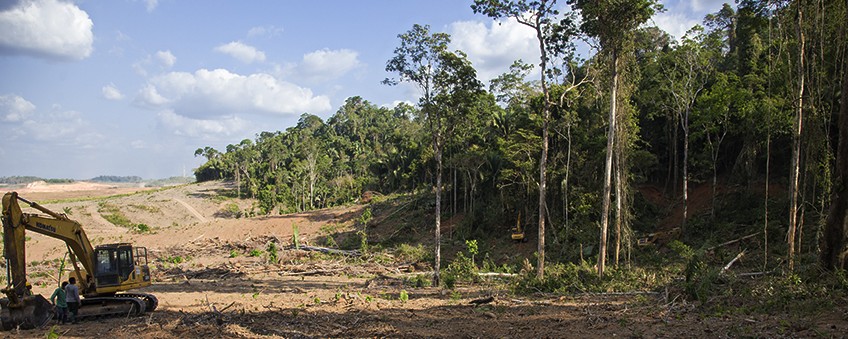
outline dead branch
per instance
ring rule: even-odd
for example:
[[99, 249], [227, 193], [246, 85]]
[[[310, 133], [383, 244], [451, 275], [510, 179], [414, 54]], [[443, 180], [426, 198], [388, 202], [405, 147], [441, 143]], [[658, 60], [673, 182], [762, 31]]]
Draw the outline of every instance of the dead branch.
[[[305, 251], [315, 251], [327, 254], [338, 254], [348, 256], [361, 256], [361, 252], [357, 250], [347, 250], [335, 249], [323, 247], [310, 246], [304, 245], [300, 245], [297, 249]], [[292, 246], [290, 249], [294, 249]]]
[[299, 272], [283, 272], [285, 269], [277, 270], [271, 270], [265, 272], [282, 272], [280, 275], [283, 276], [301, 276], [324, 275], [328, 275], [331, 273], [335, 273], [343, 270], [343, 268], [335, 268], [337, 269], [315, 270]]
[[744, 236], [740, 238], [725, 242], [712, 247], [707, 249], [708, 252], [712, 251], [720, 247], [722, 247], [736, 243], [741, 241], [747, 239], [751, 238], [760, 234], [760, 232], [757, 232], [752, 234]]
[[720, 272], [720, 274], [724, 274], [730, 267], [744, 255], [746, 251], [744, 250], [741, 252], [733, 259], [727, 264], [724, 266]]
[[573, 296], [619, 296], [642, 295], [661, 295], [662, 293], [654, 291], [629, 291], [627, 292], [604, 292], [602, 293], [588, 292], [577, 293]]

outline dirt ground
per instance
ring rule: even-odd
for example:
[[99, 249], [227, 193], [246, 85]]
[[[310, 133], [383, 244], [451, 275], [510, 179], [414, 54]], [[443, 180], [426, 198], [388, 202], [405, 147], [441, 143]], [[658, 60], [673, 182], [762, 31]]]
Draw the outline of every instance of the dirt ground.
[[[0, 333], [0, 337], [33, 338], [55, 333], [64, 338], [197, 338], [201, 337], [244, 338], [280, 337], [293, 338], [334, 337], [557, 338], [668, 337], [848, 337], [848, 308], [820, 317], [774, 317], [740, 314], [705, 316], [695, 310], [696, 306], [673, 292], [647, 293], [514, 296], [495, 278], [477, 286], [460, 286], [454, 290], [432, 287], [415, 287], [407, 282], [419, 272], [409, 272], [409, 265], [328, 255], [281, 247], [278, 264], [267, 264], [264, 255], [250, 257], [250, 250], [264, 250], [270, 241], [289, 245], [296, 225], [301, 243], [309, 243], [333, 229], [352, 229], [364, 206], [358, 205], [290, 215], [244, 218], [233, 218], [222, 213], [229, 204], [237, 203], [241, 209], [249, 209], [251, 202], [220, 196], [231, 188], [225, 183], [212, 182], [126, 194], [140, 189], [104, 187], [77, 189], [72, 185], [34, 190], [18, 189], [22, 197], [43, 201], [63, 199], [43, 204], [54, 211], [70, 211], [70, 217], [80, 222], [94, 243], [128, 242], [148, 247], [155, 283], [142, 291], [159, 297], [159, 309], [142, 317], [97, 319], [76, 324]], [[64, 244], [30, 231], [27, 250], [28, 262], [47, 262], [64, 257]], [[113, 225], [102, 216], [109, 207], [116, 207], [131, 221], [148, 225], [152, 232], [141, 234]], [[56, 270], [35, 277], [35, 292], [49, 296], [56, 282]], [[118, 195], [110, 198], [94, 200], [90, 197]]]

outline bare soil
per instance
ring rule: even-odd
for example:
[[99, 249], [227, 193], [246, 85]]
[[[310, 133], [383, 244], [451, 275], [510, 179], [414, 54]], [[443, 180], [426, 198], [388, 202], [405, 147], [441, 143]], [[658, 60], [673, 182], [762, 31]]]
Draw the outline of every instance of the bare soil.
[[[142, 291], [158, 296], [159, 309], [143, 317], [101, 319], [33, 330], [0, 333], [1, 337], [42, 338], [51, 331], [65, 338], [197, 338], [201, 337], [246, 338], [278, 337], [295, 338], [330, 337], [452, 337], [465, 338], [516, 337], [526, 338], [571, 337], [607, 338], [616, 337], [845, 337], [848, 332], [848, 311], [843, 300], [835, 312], [814, 316], [795, 315], [790, 311], [779, 317], [754, 314], [705, 315], [674, 291], [625, 294], [514, 295], [497, 279], [449, 290], [436, 287], [414, 287], [409, 280], [426, 268], [373, 257], [364, 259], [325, 255], [286, 247], [279, 250], [279, 264], [268, 264], [267, 253], [251, 258], [250, 250], [265, 250], [270, 241], [286, 246], [290, 245], [296, 225], [301, 243], [312, 243], [332, 230], [355, 230], [364, 206], [356, 205], [296, 214], [232, 219], [225, 212], [229, 204], [237, 204], [242, 211], [250, 208], [252, 200], [228, 198], [232, 188], [225, 183], [212, 182], [127, 194], [141, 189], [102, 187], [80, 190], [68, 185], [36, 190], [19, 189], [21, 196], [33, 200], [63, 200], [44, 205], [55, 211], [71, 210], [70, 217], [80, 222], [94, 243], [129, 242], [148, 248], [155, 283]], [[49, 296], [56, 283], [55, 260], [65, 255], [64, 243], [30, 232], [26, 251], [36, 292]], [[117, 207], [131, 222], [147, 224], [153, 232], [140, 234], [112, 224], [103, 217], [109, 207]], [[390, 225], [380, 224], [380, 216], [375, 214], [374, 238], [393, 232]], [[532, 250], [534, 244], [516, 244]]]

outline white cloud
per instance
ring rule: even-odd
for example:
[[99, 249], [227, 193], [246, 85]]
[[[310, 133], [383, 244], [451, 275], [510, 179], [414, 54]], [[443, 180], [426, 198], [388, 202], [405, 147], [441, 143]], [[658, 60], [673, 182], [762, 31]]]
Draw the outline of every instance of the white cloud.
[[2, 117], [3, 121], [10, 122], [21, 122], [28, 118], [36, 108], [32, 103], [21, 97], [16, 95], [2, 95], [0, 98], [0, 114]]
[[170, 50], [166, 50], [168, 51], [159, 51], [155, 54], [155, 58], [160, 62], [163, 67], [169, 68], [173, 66], [174, 65], [176, 61], [176, 57], [172, 54]]
[[103, 139], [103, 135], [93, 131], [80, 113], [72, 110], [64, 110], [60, 105], [54, 105], [50, 111], [46, 112], [37, 111], [35, 105], [18, 96], [1, 96], [0, 101], [0, 108], [3, 112], [12, 111], [27, 112], [9, 119], [9, 115], [5, 116], [6, 121], [15, 122], [11, 124], [0, 125], [0, 134], [4, 135], [9, 141], [24, 140], [32, 144], [40, 142], [45, 142], [52, 146], [70, 145], [82, 148], [96, 147]]
[[301, 63], [297, 67], [297, 72], [310, 81], [317, 82], [330, 80], [339, 78], [361, 65], [356, 51], [345, 49], [336, 50], [322, 49], [304, 55]]
[[228, 55], [245, 63], [264, 62], [266, 58], [264, 52], [258, 50], [254, 47], [238, 41], [234, 41], [217, 47], [216, 46], [215, 51]]
[[103, 87], [102, 86], [102, 91], [103, 97], [109, 100], [121, 100], [125, 97], [124, 96], [121, 92], [115, 85], [110, 83], [110, 84]]
[[729, 3], [732, 7], [737, 8], [733, 1], [725, 0], [677, 0], [675, 1], [669, 1], [664, 4], [665, 8], [665, 12], [655, 14], [653, 18], [653, 24], [670, 34], [678, 41], [684, 36], [686, 32], [696, 25], [702, 25], [704, 17], [708, 14], [718, 12], [722, 7], [724, 3]]
[[80, 60], [89, 56], [93, 50], [93, 35], [92, 31], [93, 23], [86, 12], [82, 10], [74, 4], [55, 0], [25, 0], [0, 12], [0, 47], [0, 54], [19, 54], [66, 60]]
[[196, 119], [190, 118], [177, 114], [171, 109], [160, 111], [157, 116], [160, 125], [170, 132], [176, 135], [197, 138], [210, 138], [216, 136], [227, 136], [236, 135], [244, 131], [248, 125], [247, 121], [234, 116], [226, 117], [219, 119]]
[[159, 94], [155, 86], [149, 84], [140, 90], [135, 99], [134, 102], [144, 107], [153, 108], [162, 107], [170, 102], [170, 101]]
[[506, 72], [515, 60], [522, 59], [525, 63], [538, 64], [540, 56], [534, 31], [530, 28], [520, 24], [513, 19], [492, 20], [489, 26], [482, 22], [465, 21], [461, 22], [456, 22], [450, 25], [450, 33], [452, 37], [451, 48], [462, 50], [467, 54], [469, 59], [477, 70], [479, 79], [485, 82]]
[[395, 100], [390, 104], [384, 104], [380, 106], [382, 107], [392, 109], [397, 107], [398, 105], [403, 104], [415, 107], [415, 103], [412, 102], [408, 100]]
[[249, 38], [264, 36], [272, 37], [278, 35], [283, 32], [283, 29], [272, 25], [267, 26], [261, 26], [253, 27], [248, 31], [247, 36]]
[[142, 140], [135, 140], [131, 142], [130, 145], [133, 149], [142, 149], [146, 148], [146, 143]]
[[146, 9], [148, 13], [152, 12], [155, 10], [158, 5], [158, 0], [144, 0], [146, 5]]
[[279, 80], [268, 74], [258, 73], [247, 75], [236, 74], [224, 69], [207, 70], [201, 69], [194, 73], [180, 72], [173, 72], [152, 78], [134, 99], [137, 104], [144, 107], [172, 109], [179, 114], [194, 118], [225, 116], [237, 113], [299, 114], [306, 112], [314, 113], [330, 111], [331, 107], [327, 96], [315, 96], [310, 89]]
[[172, 67], [175, 63], [177, 58], [168, 50], [166, 51], [158, 51], [152, 55], [148, 55], [132, 64], [133, 70], [142, 77], [147, 77], [149, 73], [148, 68], [158, 62], [159, 66], [158, 68], [163, 71]]
[[702, 21], [693, 17], [689, 17], [683, 13], [679, 12], [666, 12], [656, 14], [652, 19], [655, 25], [672, 36], [676, 40], [680, 40], [690, 28], [701, 23]]

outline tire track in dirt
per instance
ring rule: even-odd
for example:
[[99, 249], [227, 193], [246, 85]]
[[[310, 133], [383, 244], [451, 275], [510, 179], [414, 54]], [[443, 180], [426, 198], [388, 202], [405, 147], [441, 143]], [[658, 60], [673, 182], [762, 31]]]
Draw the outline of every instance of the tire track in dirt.
[[176, 198], [174, 198], [174, 200], [182, 205], [193, 215], [201, 222], [205, 222], [208, 220], [194, 208], [184, 201], [180, 199]]

